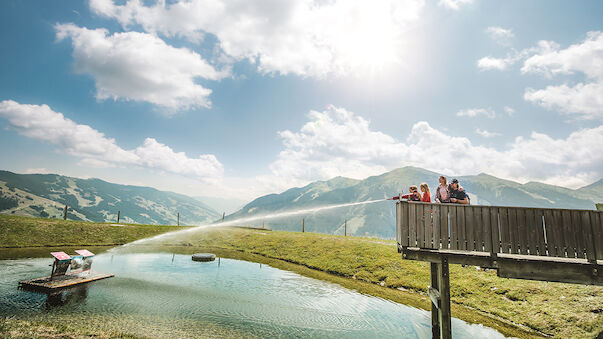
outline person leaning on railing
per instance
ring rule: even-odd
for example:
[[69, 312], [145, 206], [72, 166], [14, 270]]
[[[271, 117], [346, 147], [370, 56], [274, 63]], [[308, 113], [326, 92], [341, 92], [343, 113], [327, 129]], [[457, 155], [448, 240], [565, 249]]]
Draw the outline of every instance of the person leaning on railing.
[[447, 184], [447, 180], [446, 176], [440, 176], [439, 178], [439, 182], [440, 184], [436, 189], [435, 203], [449, 203], [450, 201], [450, 192], [449, 188]]
[[465, 204], [470, 204], [470, 200], [468, 195], [465, 190], [461, 189], [460, 189], [458, 180], [457, 179], [453, 179], [450, 185], [450, 202], [452, 203]]

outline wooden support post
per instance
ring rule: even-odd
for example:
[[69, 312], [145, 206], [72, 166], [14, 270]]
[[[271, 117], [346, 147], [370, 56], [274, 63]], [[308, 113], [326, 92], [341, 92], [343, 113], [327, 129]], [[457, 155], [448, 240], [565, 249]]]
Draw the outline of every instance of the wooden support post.
[[118, 209], [117, 219], [117, 223], [119, 223], [120, 219], [120, 212]]
[[222, 218], [222, 222], [224, 222], [225, 216], [225, 212], [223, 212]]
[[64, 209], [64, 220], [66, 220], [67, 216], [68, 208], [67, 204]]
[[177, 214], [177, 225], [180, 226], [179, 217], [179, 211]]
[[[439, 317], [441, 300], [441, 296], [438, 289], [439, 288], [438, 277], [438, 263], [431, 263], [431, 285], [428, 289], [428, 293], [432, 301], [431, 304], [432, 333], [432, 339], [440, 339], [440, 328]], [[438, 294], [434, 293], [434, 289]]]
[[347, 236], [347, 218], [344, 222], [344, 236]]
[[449, 266], [447, 256], [441, 256], [441, 264], [437, 264], [438, 272], [438, 290], [440, 293], [440, 303], [439, 316], [440, 336], [441, 339], [448, 339], [452, 338], [451, 331], [451, 316], [450, 293]]
[[302, 233], [305, 232], [305, 218], [302, 218]]

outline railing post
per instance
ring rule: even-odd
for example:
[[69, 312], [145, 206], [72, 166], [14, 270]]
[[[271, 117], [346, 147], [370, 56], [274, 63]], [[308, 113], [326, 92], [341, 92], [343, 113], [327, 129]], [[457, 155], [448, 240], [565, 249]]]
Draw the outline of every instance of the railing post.
[[[440, 282], [439, 284], [438, 266], [441, 264], [435, 263], [431, 263], [431, 285], [428, 289], [428, 293], [431, 298], [431, 309], [432, 331], [432, 339], [440, 339], [440, 321], [439, 323], [440, 313], [441, 297], [439, 294]], [[433, 289], [436, 289], [438, 297], [432, 297], [433, 293]]]

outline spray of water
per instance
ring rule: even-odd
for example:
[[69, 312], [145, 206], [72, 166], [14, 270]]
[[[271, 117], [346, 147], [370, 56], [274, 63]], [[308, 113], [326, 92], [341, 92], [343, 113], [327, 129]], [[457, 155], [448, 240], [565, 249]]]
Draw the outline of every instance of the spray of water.
[[137, 245], [179, 235], [183, 235], [188, 233], [192, 233], [209, 228], [236, 225], [241, 225], [252, 221], [272, 219], [320, 212], [333, 209], [374, 203], [388, 200], [386, 199], [379, 199], [377, 200], [373, 200], [325, 206], [305, 209], [300, 209], [289, 211], [285, 211], [276, 213], [255, 215], [231, 220], [216, 222], [210, 224], [202, 225], [172, 232], [165, 233], [151, 237], [137, 240], [121, 246], [122, 248], [128, 246]]

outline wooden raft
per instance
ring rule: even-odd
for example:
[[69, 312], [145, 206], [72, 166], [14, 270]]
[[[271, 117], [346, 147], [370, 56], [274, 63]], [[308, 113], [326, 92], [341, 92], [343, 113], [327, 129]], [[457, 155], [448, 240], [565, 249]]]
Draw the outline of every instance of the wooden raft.
[[398, 249], [404, 259], [427, 261], [431, 263], [431, 285], [427, 290], [432, 302], [432, 338], [451, 338], [449, 264], [464, 264], [496, 269], [499, 277], [598, 285], [603, 285], [603, 211], [489, 206], [475, 206], [455, 204], [438, 204], [400, 201], [396, 205], [396, 230]]
[[52, 291], [76, 285], [90, 282], [107, 278], [114, 277], [114, 274], [96, 273], [91, 273], [87, 275], [80, 276], [67, 274], [59, 277], [55, 277], [51, 280], [51, 276], [21, 281], [19, 283], [20, 287], [43, 291]]

